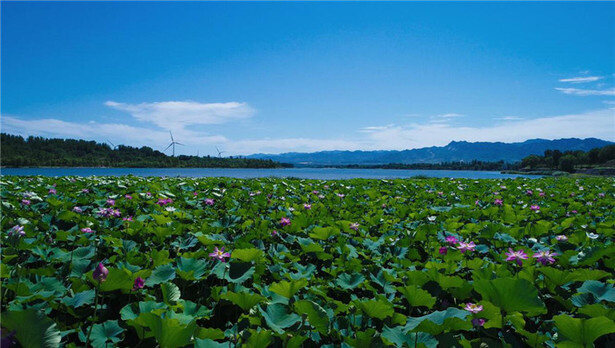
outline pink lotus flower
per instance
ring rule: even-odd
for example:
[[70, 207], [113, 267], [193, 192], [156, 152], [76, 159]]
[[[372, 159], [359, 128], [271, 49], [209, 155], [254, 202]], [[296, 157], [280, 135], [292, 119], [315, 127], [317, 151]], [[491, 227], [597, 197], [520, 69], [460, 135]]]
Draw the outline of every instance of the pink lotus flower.
[[471, 320], [472, 324], [476, 327], [480, 327], [484, 326], [485, 322], [486, 322], [485, 319], [481, 318], [475, 318]]
[[72, 211], [77, 213], [81, 213], [83, 212], [82, 208], [81, 208], [77, 206], [75, 206], [72, 210]]
[[445, 239], [448, 244], [453, 245], [459, 242], [459, 240], [454, 236], [448, 235]]
[[49, 194], [56, 194], [57, 192], [55, 188], [50, 188], [49, 190]]
[[273, 230], [271, 233], [271, 236], [274, 237], [278, 235], [278, 234], [277, 230]]
[[480, 201], [478, 200], [476, 200], [475, 203], [475, 205], [480, 205]]
[[494, 201], [494, 205], [502, 206], [503, 205], [503, 201], [500, 199], [495, 199]]
[[127, 216], [129, 217], [125, 217], [121, 220], [126, 221], [133, 221], [133, 217], [131, 216]]
[[340, 198], [344, 198], [345, 196], [345, 194], [337, 193], [335, 194]]
[[133, 198], [131, 195], [127, 194], [125, 196], [126, 199], [130, 200], [134, 199]]
[[115, 200], [113, 199], [107, 199], [106, 202], [106, 204], [110, 206], [114, 206], [115, 204]]
[[472, 303], [467, 303], [464, 309], [470, 312], [475, 314], [480, 312], [483, 310], [483, 306]]
[[194, 191], [193, 194], [193, 196], [198, 196], [199, 192], [198, 191]]
[[204, 200], [204, 202], [206, 205], [213, 206], [215, 202], [214, 199], [210, 198], [208, 198]]
[[530, 208], [530, 210], [537, 212], [540, 210], [540, 206], [536, 205], [531, 205]]
[[318, 190], [314, 190], [313, 189], [312, 194], [317, 195], [319, 194], [319, 191]]
[[224, 253], [224, 247], [223, 247], [220, 249], [217, 248], [219, 247], [215, 247], [214, 252], [210, 253], [209, 256], [215, 259], [217, 259], [223, 262], [226, 262], [226, 258], [228, 258], [232, 255], [228, 252]]
[[311, 204], [305, 204], [303, 205], [304, 209], [309, 210], [311, 209]]
[[605, 197], [605, 193], [598, 193], [598, 197]]
[[9, 234], [16, 234], [20, 236], [25, 236], [26, 234], [24, 230], [24, 227], [20, 225], [15, 225], [9, 230]]
[[474, 250], [476, 246], [474, 242], [472, 241], [468, 242], [459, 242], [457, 249], [463, 253], [464, 253], [467, 251], [474, 251]]
[[107, 217], [119, 217], [121, 216], [121, 212], [119, 210], [110, 208], [102, 208], [96, 213], [100, 216]]
[[93, 279], [98, 281], [100, 282], [104, 282], [107, 278], [109, 272], [107, 268], [104, 266], [102, 262], [99, 262], [98, 266], [97, 266], [92, 275]]
[[349, 228], [355, 231], [358, 231], [359, 227], [359, 224], [357, 223], [350, 223]]
[[523, 265], [522, 264], [522, 260], [528, 259], [528, 255], [525, 253], [523, 249], [521, 249], [517, 251], [513, 251], [513, 249], [509, 247], [509, 252], [504, 254], [507, 256], [506, 261], [516, 261], [519, 266]]
[[527, 190], [526, 193], [526, 195], [530, 196], [533, 195], [533, 191], [531, 190]]
[[91, 190], [85, 188], [80, 191], [83, 193], [89, 193], [90, 191]]
[[24, 206], [25, 205], [29, 206], [31, 203], [31, 201], [26, 199], [22, 199], [21, 202]]
[[282, 217], [280, 221], [280, 225], [283, 227], [291, 224], [291, 223], [290, 219], [283, 217]]
[[563, 242], [568, 240], [568, 237], [565, 235], [558, 235], [554, 238], [558, 241], [562, 241]]
[[545, 195], [545, 193], [541, 191], [539, 194], [540, 197], [544, 197]]
[[446, 255], [448, 250], [447, 247], [443, 246], [444, 247], [440, 247], [438, 251], [439, 251], [439, 254], [444, 255]]
[[84, 228], [83, 229], [82, 227], [81, 232], [86, 233], [94, 233], [95, 231], [88, 227]]
[[159, 199], [157, 203], [158, 205], [163, 206], [173, 203], [173, 200], [170, 198], [161, 199], [163, 198]]
[[555, 260], [554, 257], [558, 255], [557, 253], [553, 253], [547, 250], [548, 251], [542, 251], [534, 254], [532, 258], [536, 258], [538, 262], [542, 263], [543, 265], [552, 264], [556, 261]]
[[131, 290], [135, 291], [144, 287], [144, 283], [145, 283], [144, 279], [140, 277], [137, 277], [134, 282], [133, 289]]

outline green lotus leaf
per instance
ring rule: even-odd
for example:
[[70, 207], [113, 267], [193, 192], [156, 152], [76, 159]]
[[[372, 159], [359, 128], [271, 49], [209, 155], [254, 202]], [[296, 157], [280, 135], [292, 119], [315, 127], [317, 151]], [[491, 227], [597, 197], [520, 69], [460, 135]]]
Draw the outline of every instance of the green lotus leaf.
[[86, 304], [91, 304], [94, 302], [95, 292], [94, 290], [88, 290], [75, 294], [71, 297], [66, 297], [62, 298], [62, 303], [68, 306], [75, 308], [79, 307]]
[[162, 283], [167, 282], [174, 279], [176, 275], [175, 270], [172, 265], [166, 264], [157, 267], [153, 270], [151, 275], [147, 279], [145, 282], [145, 286], [153, 286]]
[[276, 304], [268, 305], [266, 310], [259, 308], [260, 312], [270, 328], [280, 334], [284, 333], [284, 329], [288, 328], [299, 322], [300, 318], [297, 314], [290, 312], [289, 307], [283, 304], [277, 303]]
[[589, 280], [584, 282], [582, 286], [577, 289], [577, 292], [582, 294], [584, 293], [588, 293], [592, 294], [597, 302], [604, 301], [611, 302], [615, 302], [615, 288], [612, 284], [604, 283], [597, 281], [593, 280]]
[[365, 277], [359, 273], [355, 272], [350, 274], [344, 273], [340, 274], [336, 280], [335, 279], [335, 284], [344, 289], [349, 290], [355, 289], [358, 286], [365, 281]]
[[267, 330], [249, 330], [250, 335], [244, 345], [247, 347], [259, 348], [262, 347], [269, 347], [273, 337], [271, 332]]
[[308, 281], [305, 279], [299, 279], [301, 280], [282, 281], [274, 283], [269, 286], [270, 291], [287, 298], [293, 297], [299, 290], [308, 285]]
[[170, 305], [176, 302], [180, 299], [181, 295], [179, 288], [174, 284], [169, 282], [164, 283], [160, 284], [162, 294], [164, 302]]
[[226, 292], [219, 297], [226, 300], [227, 300], [239, 306], [245, 311], [249, 310], [258, 304], [267, 300], [262, 296], [257, 294], [246, 292], [242, 292], [238, 293], [234, 292]]
[[229, 344], [225, 342], [223, 343], [218, 342], [211, 339], [205, 338], [206, 339], [198, 338], [195, 341], [195, 343], [194, 347], [197, 348], [228, 348]]
[[330, 319], [327, 313], [321, 306], [316, 303], [312, 301], [306, 300], [301, 300], [294, 303], [293, 305], [296, 313], [307, 316], [308, 322], [320, 332], [324, 334], [328, 333]]
[[392, 316], [394, 312], [393, 305], [389, 301], [382, 299], [374, 300], [353, 301], [353, 304], [366, 315], [373, 318], [381, 319], [381, 320]]
[[110, 320], [99, 324], [94, 324], [91, 330], [90, 338], [92, 346], [97, 348], [100, 347], [106, 347], [108, 343], [116, 343], [120, 341], [122, 337], [117, 337], [125, 331], [119, 324], [117, 320]]
[[310, 232], [309, 236], [312, 238], [322, 240], [326, 240], [340, 233], [339, 229], [334, 227], [316, 227]]
[[206, 261], [193, 258], [188, 258], [180, 257], [177, 262], [177, 267], [176, 271], [179, 276], [184, 279], [189, 280], [200, 280], [206, 272], [208, 265]]
[[186, 345], [190, 342], [196, 327], [196, 320], [192, 320], [187, 323], [183, 323], [180, 319], [167, 317], [161, 317], [152, 313], [143, 313], [141, 316], [145, 327], [149, 328], [153, 336], [161, 348], [171, 348], [182, 347]]
[[558, 332], [568, 340], [568, 342], [561, 342], [566, 346], [580, 346], [587, 347], [591, 346], [594, 341], [601, 336], [615, 332], [615, 323], [611, 320], [603, 316], [589, 319], [582, 319], [574, 318], [568, 315], [561, 315], [553, 317]]
[[236, 259], [241, 261], [248, 262], [257, 261], [261, 258], [263, 257], [263, 251], [259, 249], [253, 248], [250, 248], [246, 249], [236, 249], [232, 251], [231, 257], [234, 261]]
[[512, 312], [517, 311], [532, 314], [543, 313], [547, 311], [545, 305], [538, 296], [538, 292], [532, 283], [524, 279], [502, 278], [498, 278], [493, 280], [480, 280], [475, 282], [474, 287], [477, 292], [486, 300], [503, 309], [507, 312]]
[[10, 331], [15, 330], [18, 342], [25, 348], [52, 348], [59, 347], [62, 338], [57, 326], [53, 321], [34, 309], [28, 309], [21, 311], [10, 311], [2, 313], [2, 327]]
[[421, 347], [436, 348], [438, 345], [438, 341], [431, 335], [425, 332], [411, 333], [405, 332], [404, 328], [400, 326], [391, 328], [385, 325], [382, 332], [381, 336], [386, 342], [384, 343], [391, 343], [398, 347], [402, 347], [406, 346], [411, 347]]
[[398, 287], [397, 289], [400, 293], [404, 295], [409, 304], [414, 307], [423, 306], [428, 308], [432, 308], [436, 301], [436, 300], [429, 292], [422, 289], [417, 286], [413, 285], [402, 287]]

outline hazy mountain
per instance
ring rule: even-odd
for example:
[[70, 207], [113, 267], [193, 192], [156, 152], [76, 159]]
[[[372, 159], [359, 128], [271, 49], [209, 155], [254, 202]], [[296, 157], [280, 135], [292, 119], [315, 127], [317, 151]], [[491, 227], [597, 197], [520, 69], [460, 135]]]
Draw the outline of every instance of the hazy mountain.
[[435, 146], [408, 150], [376, 151], [325, 151], [309, 153], [301, 153], [293, 152], [278, 154], [252, 154], [247, 158], [271, 159], [276, 161], [298, 165], [332, 165], [355, 164], [422, 163], [435, 163], [455, 161], [472, 161], [470, 160], [516, 162], [531, 154], [543, 154], [547, 149], [564, 151], [573, 150], [580, 150], [587, 151], [597, 147], [602, 147], [613, 143], [613, 142], [592, 138], [581, 139], [575, 138], [553, 140], [539, 139], [533, 139], [518, 143], [454, 141], [443, 147]]

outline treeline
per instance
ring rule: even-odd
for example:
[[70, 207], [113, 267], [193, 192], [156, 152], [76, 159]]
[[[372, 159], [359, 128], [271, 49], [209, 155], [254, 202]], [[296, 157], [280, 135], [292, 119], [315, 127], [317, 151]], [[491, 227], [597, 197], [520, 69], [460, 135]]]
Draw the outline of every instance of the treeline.
[[520, 167], [524, 169], [537, 170], [544, 169], [559, 170], [569, 172], [574, 172], [576, 167], [588, 167], [605, 166], [615, 167], [615, 145], [610, 145], [600, 148], [595, 148], [589, 151], [568, 151], [562, 152], [558, 150], [546, 150], [543, 155], [531, 155], [524, 158], [520, 163]]
[[121, 145], [113, 149], [107, 144], [91, 141], [68, 139], [49, 139], [41, 137], [29, 137], [25, 139], [19, 136], [1, 133], [1, 155], [0, 162], [3, 167], [41, 167], [45, 166], [60, 167], [145, 167], [162, 168], [166, 167], [243, 168], [268, 168], [293, 167], [289, 164], [284, 164], [270, 160], [250, 159], [239, 157], [215, 157], [207, 156], [201, 157], [184, 155], [173, 157], [146, 146], [139, 148]]
[[413, 163], [411, 164], [395, 163], [376, 165], [356, 165], [356, 164], [340, 166], [334, 166], [338, 168], [359, 169], [412, 169], [435, 170], [474, 170], [478, 171], [482, 170], [487, 171], [494, 171], [518, 169], [518, 164], [512, 163], [508, 163], [503, 161], [491, 162], [475, 160], [471, 161], [458, 161], [435, 163]]

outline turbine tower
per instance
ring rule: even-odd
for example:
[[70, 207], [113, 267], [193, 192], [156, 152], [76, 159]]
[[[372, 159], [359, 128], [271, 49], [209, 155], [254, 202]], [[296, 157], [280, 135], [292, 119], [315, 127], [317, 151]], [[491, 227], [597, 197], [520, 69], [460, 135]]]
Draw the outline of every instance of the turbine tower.
[[171, 147], [172, 147], [172, 155], [174, 158], [175, 154], [175, 145], [179, 145], [184, 146], [184, 144], [174, 141], [174, 139], [171, 131], [169, 131], [171, 139], [171, 140], [170, 144], [162, 151], [165, 151]]

